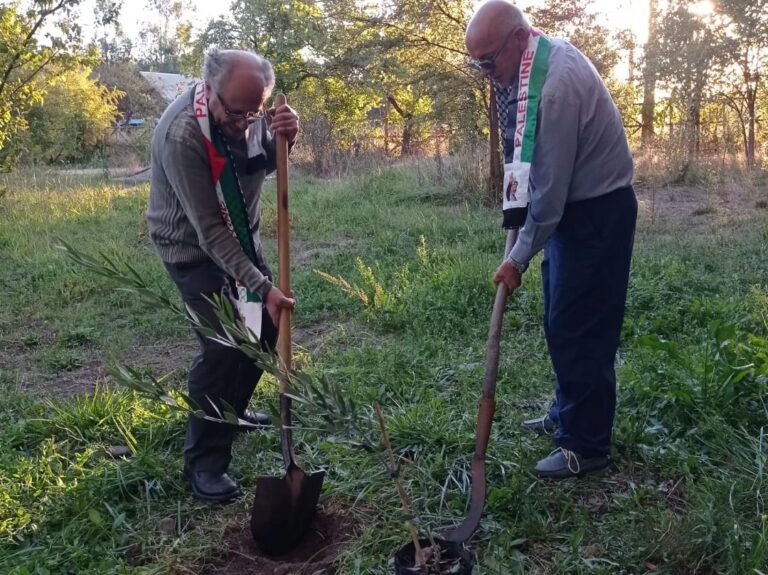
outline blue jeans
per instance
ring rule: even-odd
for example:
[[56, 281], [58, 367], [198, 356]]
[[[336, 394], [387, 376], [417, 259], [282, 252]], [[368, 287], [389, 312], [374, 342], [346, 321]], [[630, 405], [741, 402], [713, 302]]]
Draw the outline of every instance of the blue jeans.
[[633, 188], [629, 186], [596, 198], [567, 204], [562, 219], [546, 246], [541, 268], [544, 297], [544, 328], [549, 351], [556, 377], [555, 400], [549, 413], [558, 427], [554, 438], [556, 445], [576, 452], [586, 457], [609, 454], [616, 402], [616, 382], [614, 364], [623, 321], [637, 212], [637, 201]]

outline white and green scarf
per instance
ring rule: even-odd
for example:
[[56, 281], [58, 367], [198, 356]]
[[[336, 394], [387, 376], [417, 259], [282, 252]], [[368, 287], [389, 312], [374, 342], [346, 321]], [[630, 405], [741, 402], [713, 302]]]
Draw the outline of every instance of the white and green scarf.
[[[193, 101], [194, 111], [203, 135], [210, 165], [212, 180], [215, 186], [222, 218], [231, 234], [238, 242], [243, 251], [253, 264], [257, 265], [257, 253], [250, 227], [246, 203], [235, 167], [234, 158], [226, 141], [218, 129], [211, 130], [211, 121], [204, 83], [200, 82], [196, 87]], [[241, 320], [259, 338], [261, 333], [263, 306], [259, 294], [249, 289], [236, 278], [236, 292], [233, 296], [234, 303]]]
[[[527, 46], [522, 56], [519, 73], [516, 100], [511, 89], [495, 86], [497, 106], [505, 151], [503, 197], [504, 229], [513, 229], [521, 227], [526, 219], [529, 201], [529, 178], [534, 149], [539, 104], [548, 66], [550, 47], [550, 39], [537, 29], [532, 29]], [[514, 124], [510, 123], [514, 116]]]

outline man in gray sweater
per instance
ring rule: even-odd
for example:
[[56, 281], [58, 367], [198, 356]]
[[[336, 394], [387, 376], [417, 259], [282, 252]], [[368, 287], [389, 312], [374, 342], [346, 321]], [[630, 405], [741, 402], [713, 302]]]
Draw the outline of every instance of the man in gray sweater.
[[[178, 97], [165, 111], [154, 132], [151, 148], [152, 177], [147, 222], [152, 241], [188, 307], [214, 327], [220, 326], [208, 299], [220, 294], [231, 299], [242, 318], [244, 313], [265, 348], [274, 348], [281, 309], [293, 308], [296, 302], [271, 283], [271, 272], [265, 261], [259, 235], [261, 187], [267, 173], [275, 170], [274, 133], [283, 133], [292, 146], [298, 132], [298, 117], [289, 106], [263, 111], [273, 88], [275, 75], [269, 62], [255, 53], [231, 50], [214, 50], [205, 58], [204, 81]], [[188, 383], [190, 397], [213, 415], [210, 401], [226, 400], [245, 419], [258, 424], [269, 424], [269, 418], [246, 409], [262, 372], [238, 350], [214, 342], [198, 333], [200, 352], [191, 366]], [[227, 475], [235, 427], [189, 417], [184, 444], [184, 474], [197, 498], [213, 501], [227, 501], [241, 494], [237, 484]]]
[[531, 26], [520, 10], [507, 0], [489, 0], [477, 10], [466, 31], [466, 45], [475, 65], [494, 82], [504, 145], [507, 202], [525, 189], [530, 199], [528, 211], [511, 207], [505, 214], [505, 228], [522, 227], [515, 245], [494, 276], [495, 283], [505, 282], [510, 294], [521, 284], [521, 278], [533, 256], [544, 248], [541, 270], [544, 295], [544, 330], [556, 378], [555, 399], [548, 414], [522, 423], [525, 430], [554, 434], [557, 450], [536, 465], [538, 476], [560, 479], [595, 471], [608, 465], [616, 398], [614, 363], [623, 320], [638, 203], [632, 187], [633, 163], [620, 114], [592, 63], [566, 40], [551, 38]]

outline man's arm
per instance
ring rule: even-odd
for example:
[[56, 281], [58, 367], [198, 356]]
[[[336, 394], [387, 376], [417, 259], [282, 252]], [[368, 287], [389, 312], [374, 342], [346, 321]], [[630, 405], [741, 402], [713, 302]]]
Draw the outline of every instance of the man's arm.
[[226, 227], [221, 215], [218, 198], [213, 184], [207, 156], [202, 143], [184, 142], [168, 137], [163, 146], [162, 164], [169, 182], [180, 201], [187, 217], [197, 233], [201, 248], [211, 257], [216, 264], [230, 275], [245, 284], [250, 290], [258, 292], [264, 301], [272, 285], [262, 272], [248, 258], [237, 241]]
[[560, 93], [542, 98], [540, 105], [534, 152], [531, 168], [531, 201], [526, 221], [516, 243], [507, 258], [515, 263], [527, 266], [535, 254], [542, 249], [561, 219], [567, 199], [577, 154], [579, 110], [577, 105], [571, 102], [567, 94]]

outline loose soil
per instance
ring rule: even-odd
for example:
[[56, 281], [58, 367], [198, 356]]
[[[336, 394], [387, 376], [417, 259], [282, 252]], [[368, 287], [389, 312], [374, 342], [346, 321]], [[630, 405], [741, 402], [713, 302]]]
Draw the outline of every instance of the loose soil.
[[279, 557], [267, 557], [260, 552], [252, 537], [248, 518], [243, 518], [240, 522], [227, 527], [223, 538], [227, 546], [220, 561], [204, 569], [200, 575], [331, 575], [337, 571], [335, 565], [347, 544], [353, 540], [356, 534], [356, 526], [352, 519], [339, 508], [329, 508], [319, 510], [315, 521], [310, 531], [298, 548], [286, 555]]

